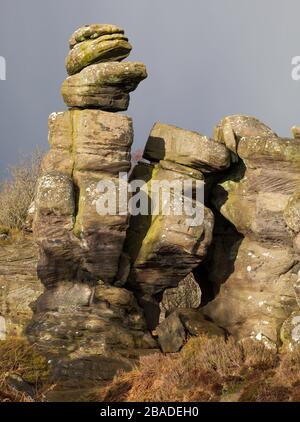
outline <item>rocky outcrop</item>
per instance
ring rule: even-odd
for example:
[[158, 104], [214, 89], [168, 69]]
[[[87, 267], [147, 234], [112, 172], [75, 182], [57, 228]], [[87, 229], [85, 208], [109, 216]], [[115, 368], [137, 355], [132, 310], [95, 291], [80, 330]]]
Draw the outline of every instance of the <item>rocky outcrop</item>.
[[[0, 296], [0, 339], [13, 332], [20, 333], [25, 325], [29, 339], [39, 345], [52, 364], [52, 380], [77, 380], [83, 378], [91, 382], [111, 379], [118, 370], [131, 368], [140, 356], [156, 351], [159, 345], [163, 352], [178, 352], [189, 335], [234, 336], [240, 339], [253, 338], [271, 348], [283, 347], [294, 348], [300, 344], [299, 338], [300, 168], [300, 144], [298, 127], [293, 129], [294, 139], [281, 138], [257, 118], [237, 115], [224, 118], [214, 130], [214, 138], [166, 124], [156, 123], [151, 131], [142, 160], [133, 169], [128, 183], [127, 175], [131, 169], [131, 148], [133, 140], [133, 125], [130, 117], [111, 113], [128, 109], [129, 95], [147, 75], [145, 66], [138, 62], [120, 62], [129, 55], [131, 47], [122, 29], [113, 25], [95, 25], [83, 26], [72, 35], [66, 65], [69, 76], [63, 84], [62, 93], [69, 110], [51, 114], [49, 121], [49, 150], [42, 163], [42, 173], [37, 185], [35, 201], [30, 210], [34, 236], [40, 251], [37, 270], [40, 282], [27, 274], [36, 271], [36, 251], [26, 244], [20, 253], [0, 249], [0, 263], [5, 261], [4, 270], [0, 268], [0, 281], [4, 287]], [[17, 308], [11, 303], [25, 294], [26, 298]], [[0, 242], [7, 242], [6, 233]]]
[[[240, 160], [225, 177], [215, 187], [212, 194], [213, 204], [228, 222], [227, 226], [220, 224], [214, 236], [214, 248], [211, 252], [211, 260], [207, 267], [209, 281], [213, 283], [216, 298], [204, 308], [204, 312], [216, 322], [227, 328], [229, 332], [241, 338], [249, 336], [262, 340], [269, 345], [280, 344], [279, 334], [281, 325], [297, 306], [294, 287], [297, 277], [299, 257], [297, 250], [293, 246], [298, 231], [297, 220], [297, 192], [300, 180], [299, 165], [300, 143], [296, 140], [279, 138], [268, 128], [255, 119], [233, 116], [222, 121], [217, 131], [223, 133], [224, 143], [230, 127], [236, 141], [236, 152]], [[231, 223], [231, 234], [228, 234], [228, 227]], [[231, 269], [225, 278], [226, 268]], [[236, 231], [241, 234], [244, 238], [238, 236]]]

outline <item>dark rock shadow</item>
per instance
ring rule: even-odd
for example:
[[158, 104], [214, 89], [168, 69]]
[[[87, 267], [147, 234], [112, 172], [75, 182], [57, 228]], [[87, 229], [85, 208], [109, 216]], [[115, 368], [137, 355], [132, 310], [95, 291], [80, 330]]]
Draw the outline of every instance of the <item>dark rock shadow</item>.
[[246, 168], [244, 163], [241, 160], [231, 168], [221, 174], [207, 176], [206, 183], [208, 187], [205, 197], [205, 205], [213, 211], [215, 219], [212, 244], [209, 246], [207, 255], [205, 259], [193, 272], [194, 276], [202, 291], [201, 308], [209, 302], [213, 300], [219, 293], [221, 285], [225, 283], [234, 271], [235, 261], [239, 248], [244, 236], [237, 231], [234, 225], [225, 218], [219, 211], [222, 206], [228, 199], [228, 193], [219, 183], [229, 180], [237, 182], [241, 180], [244, 176]]

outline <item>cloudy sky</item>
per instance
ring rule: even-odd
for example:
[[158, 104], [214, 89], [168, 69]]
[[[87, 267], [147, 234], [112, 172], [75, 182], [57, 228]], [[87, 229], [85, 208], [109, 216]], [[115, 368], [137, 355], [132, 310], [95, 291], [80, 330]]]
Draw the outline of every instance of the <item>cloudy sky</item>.
[[300, 81], [294, 81], [291, 76], [291, 61], [293, 56], [300, 56], [300, 0], [71, 0], [1, 0], [0, 19], [0, 56], [5, 57], [7, 65], [7, 81], [0, 81], [0, 174], [2, 178], [8, 165], [15, 163], [22, 154], [30, 154], [37, 145], [47, 149], [47, 118], [51, 112], [65, 109], [60, 93], [60, 86], [65, 77], [64, 59], [68, 51], [68, 38], [74, 30], [86, 23], [114, 23], [124, 28], [134, 48], [129, 59], [142, 61], [147, 65], [149, 76], [131, 96], [131, 104], [127, 113], [133, 117], [135, 129], [135, 149], [143, 146], [154, 122], [158, 120], [211, 135], [213, 127], [223, 116], [238, 113], [255, 115], [283, 136], [289, 136], [291, 125], [300, 124]]

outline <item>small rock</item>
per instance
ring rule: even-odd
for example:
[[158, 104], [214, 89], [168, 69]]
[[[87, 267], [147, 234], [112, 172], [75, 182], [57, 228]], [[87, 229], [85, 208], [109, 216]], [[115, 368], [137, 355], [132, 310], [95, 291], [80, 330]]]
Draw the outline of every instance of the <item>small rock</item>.
[[186, 336], [185, 328], [184, 327], [177, 312], [174, 312], [163, 321], [156, 329], [158, 337], [158, 341], [160, 345], [163, 352], [166, 353], [174, 353], [179, 351], [185, 342]]

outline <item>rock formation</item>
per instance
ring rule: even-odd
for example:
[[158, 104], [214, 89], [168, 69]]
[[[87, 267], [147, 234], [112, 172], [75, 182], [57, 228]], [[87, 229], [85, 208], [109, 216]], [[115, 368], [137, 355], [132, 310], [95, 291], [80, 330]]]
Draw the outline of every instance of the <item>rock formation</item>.
[[131, 165], [130, 151], [133, 140], [132, 119], [126, 116], [107, 112], [128, 109], [129, 95], [147, 75], [145, 66], [141, 63], [119, 62], [130, 54], [131, 47], [122, 29], [110, 25], [91, 25], [79, 29], [72, 36], [70, 42], [71, 49], [66, 61], [67, 72], [71, 75], [63, 84], [62, 93], [69, 110], [51, 114], [49, 120], [49, 141], [51, 149], [42, 162], [42, 173], [37, 186], [33, 226], [34, 236], [40, 251], [38, 266], [38, 275], [46, 290], [36, 301], [34, 317], [26, 331], [30, 339], [40, 345], [53, 363], [53, 377], [75, 379], [84, 375], [85, 380], [97, 378], [103, 380], [111, 378], [117, 370], [130, 368], [138, 356], [156, 348], [156, 343], [148, 333], [143, 314], [132, 293], [122, 288], [113, 286], [117, 278], [129, 217], [127, 209], [123, 213], [122, 204], [118, 202], [116, 212], [111, 216], [97, 209], [97, 200], [102, 197], [98, 187], [99, 182], [109, 181], [119, 190], [124, 188], [120, 186], [119, 172], [128, 172]]
[[207, 265], [209, 283], [213, 283], [215, 299], [204, 307], [204, 312], [217, 323], [239, 338], [248, 336], [261, 340], [270, 346], [279, 344], [280, 328], [284, 321], [297, 306], [294, 285], [297, 279], [299, 257], [297, 247], [297, 237], [300, 227], [297, 222], [297, 195], [300, 178], [300, 140], [279, 138], [275, 133], [256, 119], [243, 116], [231, 116], [222, 120], [215, 132], [219, 141], [224, 143], [238, 156], [238, 161], [214, 188], [212, 194], [212, 203], [226, 220], [220, 221], [215, 230], [210, 259]]
[[[143, 63], [122, 62], [129, 54], [132, 48], [122, 29], [113, 25], [96, 25], [83, 26], [72, 35], [66, 65], [69, 76], [62, 85], [62, 95], [69, 110], [51, 114], [49, 120], [49, 150], [42, 163], [42, 173], [37, 186], [33, 217], [34, 238], [39, 248], [37, 272], [45, 291], [35, 276], [33, 281], [26, 272], [35, 272], [35, 259], [31, 248], [24, 248], [21, 257], [28, 265], [16, 265], [14, 279], [5, 269], [0, 271], [1, 294], [0, 337], [20, 332], [31, 317], [26, 332], [29, 338], [38, 344], [53, 364], [52, 375], [55, 379], [76, 380], [83, 377], [89, 381], [111, 379], [118, 369], [129, 369], [140, 356], [160, 349], [164, 352], [178, 352], [189, 335], [234, 336], [238, 339], [253, 338], [271, 348], [283, 347], [292, 348], [300, 345], [300, 141], [299, 128], [293, 127], [293, 139], [280, 138], [274, 131], [254, 117], [237, 115], [225, 117], [215, 128], [213, 139], [195, 132], [160, 123], [154, 125], [145, 148], [143, 159], [132, 170], [128, 181], [119, 176], [131, 170], [132, 119], [114, 112], [127, 110], [130, 94], [148, 74]], [[115, 193], [131, 191], [132, 197], [119, 198], [112, 214], [97, 205], [107, 197], [100, 184], [112, 187]], [[18, 257], [10, 251], [11, 259], [0, 248], [0, 262], [5, 260], [15, 265]], [[23, 291], [27, 300], [15, 308], [12, 303]], [[195, 223], [195, 215], [201, 218]]]

